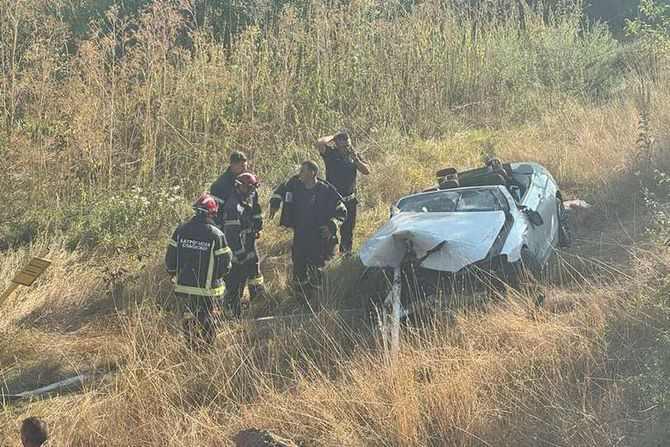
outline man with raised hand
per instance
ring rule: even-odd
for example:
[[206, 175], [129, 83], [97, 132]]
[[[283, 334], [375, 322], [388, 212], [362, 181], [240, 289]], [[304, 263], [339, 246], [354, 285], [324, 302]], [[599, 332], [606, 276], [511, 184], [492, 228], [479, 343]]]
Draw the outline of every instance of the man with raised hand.
[[324, 160], [326, 168], [326, 181], [333, 185], [341, 196], [347, 210], [347, 218], [340, 228], [340, 252], [347, 257], [351, 254], [353, 245], [353, 234], [356, 222], [357, 210], [356, 186], [357, 172], [367, 176], [370, 172], [370, 168], [358, 151], [354, 149], [350, 136], [346, 131], [341, 131], [334, 135], [330, 135], [319, 138], [314, 144]]

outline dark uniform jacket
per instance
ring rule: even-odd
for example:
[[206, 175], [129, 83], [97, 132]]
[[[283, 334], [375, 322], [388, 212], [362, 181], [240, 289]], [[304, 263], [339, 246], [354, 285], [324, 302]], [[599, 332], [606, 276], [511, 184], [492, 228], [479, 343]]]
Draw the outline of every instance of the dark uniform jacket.
[[[225, 205], [229, 198], [236, 193], [236, 187], [235, 183], [236, 177], [229, 168], [210, 186], [210, 194], [214, 196], [219, 205], [219, 214], [216, 219], [219, 226], [223, 228]], [[263, 229], [263, 222], [261, 208], [259, 203], [257, 194], [255, 192], [251, 201], [253, 212], [254, 230], [258, 232]]]
[[[223, 217], [224, 233], [231, 249], [236, 262], [242, 262], [249, 261], [256, 258], [256, 233], [254, 216], [255, 212], [253, 205], [246, 201], [237, 192], [230, 197], [226, 203]], [[248, 201], [253, 203], [253, 199]]]
[[224, 202], [235, 192], [235, 180], [236, 178], [233, 174], [229, 166], [224, 173], [217, 178], [215, 182], [211, 185], [210, 189], [210, 193], [220, 199]]
[[[316, 185], [316, 208], [317, 212], [316, 219], [314, 223], [315, 228], [320, 226], [327, 225], [333, 234], [346, 219], [347, 212], [341, 196], [332, 185], [322, 180], [317, 178]], [[297, 216], [297, 211], [293, 200], [295, 196], [296, 190], [300, 185], [299, 177], [296, 175], [280, 185], [275, 191], [270, 201], [271, 208], [278, 209], [283, 202], [282, 213], [281, 211], [280, 225], [289, 228], [295, 228], [298, 220], [301, 216]]]
[[168, 273], [176, 277], [175, 292], [191, 295], [219, 297], [225, 292], [223, 277], [230, 271], [232, 255], [223, 233], [215, 224], [211, 218], [201, 215], [197, 215], [190, 221], [178, 227], [169, 241], [166, 256], [166, 268]]

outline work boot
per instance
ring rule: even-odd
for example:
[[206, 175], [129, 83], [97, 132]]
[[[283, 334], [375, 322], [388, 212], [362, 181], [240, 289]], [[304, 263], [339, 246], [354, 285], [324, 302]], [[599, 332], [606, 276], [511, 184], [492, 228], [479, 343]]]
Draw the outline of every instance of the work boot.
[[264, 285], [260, 284], [251, 284], [248, 286], [250, 297], [250, 299], [256, 300], [264, 298], [266, 294], [266, 291]]
[[[221, 301], [222, 319], [226, 319], [230, 318], [234, 319], [239, 318], [241, 312], [242, 300], [236, 300], [227, 293]], [[248, 299], [247, 304], [248, 306]]]
[[255, 300], [260, 299], [265, 297], [264, 277], [261, 273], [257, 272], [256, 274], [248, 279], [247, 284], [249, 291], [250, 299]]
[[312, 297], [313, 289], [307, 276], [306, 276], [302, 278], [294, 278], [294, 282], [292, 286], [293, 291], [293, 295], [296, 301], [296, 307], [293, 311], [302, 310], [309, 306], [309, 299]]
[[243, 315], [245, 315], [249, 312], [250, 306], [250, 299], [246, 295], [241, 298], [239, 305], [239, 314], [235, 316], [239, 317]]

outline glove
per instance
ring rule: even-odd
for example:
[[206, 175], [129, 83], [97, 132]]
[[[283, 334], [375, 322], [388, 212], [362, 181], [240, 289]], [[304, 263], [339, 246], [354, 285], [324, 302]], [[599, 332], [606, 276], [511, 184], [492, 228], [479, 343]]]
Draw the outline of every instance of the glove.
[[319, 232], [322, 238], [325, 239], [330, 239], [332, 236], [332, 232], [330, 228], [326, 225], [325, 225], [318, 227]]
[[237, 263], [241, 264], [245, 264], [252, 261], [255, 257], [255, 253], [253, 252], [248, 252], [250, 253], [245, 253], [236, 258]]

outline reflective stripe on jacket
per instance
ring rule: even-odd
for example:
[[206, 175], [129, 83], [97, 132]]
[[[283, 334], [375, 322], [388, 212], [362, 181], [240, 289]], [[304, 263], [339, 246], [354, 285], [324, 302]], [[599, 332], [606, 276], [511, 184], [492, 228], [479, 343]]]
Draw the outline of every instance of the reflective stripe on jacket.
[[[340, 195], [332, 185], [325, 181], [317, 178], [316, 188], [316, 195], [318, 215], [315, 223], [315, 227], [327, 225], [334, 233], [346, 219], [347, 211]], [[280, 225], [289, 228], [294, 228], [296, 220], [293, 198], [297, 186], [300, 181], [297, 175], [281, 184], [275, 191], [270, 201], [271, 208], [277, 209], [282, 206]]]
[[239, 262], [253, 259], [257, 257], [256, 248], [256, 224], [255, 211], [253, 205], [247, 202], [238, 194], [234, 194], [226, 204], [223, 216], [223, 221], [224, 233], [232, 251], [234, 259]]
[[176, 278], [174, 292], [192, 295], [216, 297], [222, 295], [225, 291], [223, 276], [229, 272], [231, 267], [232, 253], [226, 242], [224, 234], [214, 223], [213, 219], [199, 215], [188, 222], [178, 227], [168, 242], [166, 257], [166, 270]]

